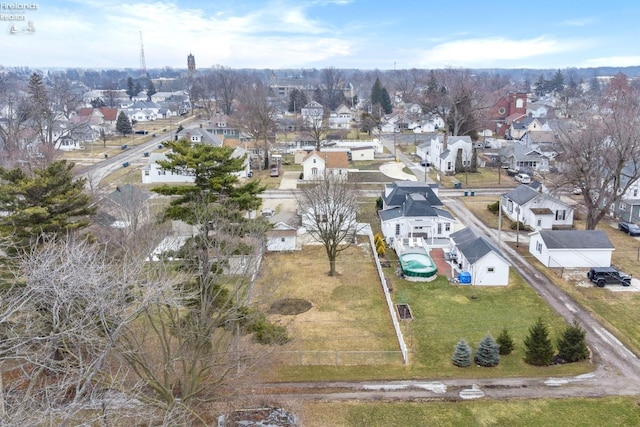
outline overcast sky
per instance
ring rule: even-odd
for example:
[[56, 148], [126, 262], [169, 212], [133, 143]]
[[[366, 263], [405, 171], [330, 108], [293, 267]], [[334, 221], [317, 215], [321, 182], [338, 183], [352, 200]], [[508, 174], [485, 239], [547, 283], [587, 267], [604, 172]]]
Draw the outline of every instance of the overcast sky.
[[[191, 0], [159, 1], [60, 0], [0, 2], [0, 66], [108, 68], [140, 68], [141, 32], [147, 68], [186, 68], [186, 55], [193, 53], [198, 69], [219, 65], [235, 68], [340, 68], [383, 69], [461, 67], [476, 68], [551, 68], [640, 65], [640, 22], [640, 2], [633, 0], [586, 1], [558, 0], [539, 0], [528, 2], [472, 0], [224, 0], [203, 1]], [[9, 9], [17, 4], [32, 8]]]

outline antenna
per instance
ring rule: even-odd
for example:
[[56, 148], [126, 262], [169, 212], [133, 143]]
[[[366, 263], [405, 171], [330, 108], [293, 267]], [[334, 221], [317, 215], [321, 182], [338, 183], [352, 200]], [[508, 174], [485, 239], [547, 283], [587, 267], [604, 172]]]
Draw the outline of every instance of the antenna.
[[145, 58], [144, 49], [142, 37], [142, 31], [140, 31], [140, 65], [143, 77], [147, 75], [146, 63]]

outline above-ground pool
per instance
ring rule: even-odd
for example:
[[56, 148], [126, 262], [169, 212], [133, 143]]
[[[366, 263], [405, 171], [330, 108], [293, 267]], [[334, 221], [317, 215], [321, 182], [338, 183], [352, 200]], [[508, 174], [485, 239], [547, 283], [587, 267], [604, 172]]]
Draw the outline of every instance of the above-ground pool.
[[425, 253], [406, 253], [401, 255], [400, 256], [400, 262], [403, 274], [408, 278], [434, 278], [437, 273], [437, 267], [435, 263], [429, 255]]

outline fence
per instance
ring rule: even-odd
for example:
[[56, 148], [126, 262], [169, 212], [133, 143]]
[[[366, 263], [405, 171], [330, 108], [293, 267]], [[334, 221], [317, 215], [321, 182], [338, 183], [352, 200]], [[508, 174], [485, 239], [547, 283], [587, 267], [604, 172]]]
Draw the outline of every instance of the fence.
[[387, 283], [379, 260], [374, 241], [374, 237], [371, 229], [367, 229], [373, 255], [385, 297], [395, 330], [403, 360], [403, 363], [408, 364], [408, 351], [399, 323], [397, 313], [392, 302]]

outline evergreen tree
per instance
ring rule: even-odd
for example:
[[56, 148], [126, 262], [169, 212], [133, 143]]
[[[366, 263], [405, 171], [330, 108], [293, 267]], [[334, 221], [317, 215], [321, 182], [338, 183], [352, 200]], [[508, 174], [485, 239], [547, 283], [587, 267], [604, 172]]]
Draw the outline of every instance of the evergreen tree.
[[120, 133], [124, 136], [133, 133], [133, 128], [131, 122], [124, 112], [121, 110], [117, 118], [116, 125], [116, 131]]
[[589, 357], [589, 351], [586, 344], [585, 337], [585, 332], [575, 320], [573, 325], [568, 326], [563, 332], [557, 343], [558, 353], [558, 357], [567, 362], [575, 362], [585, 360]]
[[471, 355], [472, 351], [471, 348], [463, 338], [455, 345], [454, 352], [452, 358], [452, 362], [455, 366], [462, 367], [467, 367], [471, 365]]
[[134, 81], [132, 77], [128, 77], [127, 80], [127, 86], [126, 93], [129, 97], [130, 101], [131, 100], [133, 96], [137, 94], [135, 91], [135, 85]]
[[562, 91], [564, 88], [564, 77], [561, 71], [562, 70], [557, 70], [557, 71], [554, 75], [553, 79], [549, 82], [550, 89], [553, 91]]
[[305, 93], [301, 90], [296, 88], [290, 92], [289, 101], [288, 111], [294, 113], [300, 113], [302, 108], [308, 103], [307, 97]]
[[152, 80], [149, 79], [147, 87], [147, 92], [146, 90], [147, 98], [150, 102], [151, 100], [151, 98], [154, 94], [158, 93], [157, 92], [154, 85]]
[[245, 157], [232, 157], [234, 148], [225, 146], [213, 146], [206, 144], [193, 144], [189, 141], [184, 139], [164, 143], [171, 151], [167, 153], [167, 160], [158, 162], [159, 166], [166, 170], [178, 173], [192, 173], [195, 179], [194, 183], [190, 185], [162, 185], [152, 190], [163, 195], [177, 196], [170, 204], [165, 213], [166, 217], [173, 219], [179, 219], [193, 225], [199, 225], [199, 218], [206, 214], [201, 209], [209, 209], [222, 208], [232, 214], [228, 209], [231, 205], [236, 211], [243, 212], [256, 209], [260, 206], [261, 200], [257, 195], [265, 189], [258, 180], [253, 180], [241, 185], [239, 179], [235, 173], [243, 170]]
[[551, 364], [552, 362], [554, 352], [552, 342], [549, 336], [548, 328], [540, 317], [537, 322], [529, 328], [529, 335], [524, 339], [525, 349], [525, 357], [524, 359], [526, 363], [537, 366], [546, 366]]
[[498, 365], [500, 361], [499, 352], [499, 347], [498, 345], [490, 334], [487, 334], [481, 341], [477, 350], [475, 354], [474, 360], [476, 364], [485, 367], [493, 367]]
[[457, 151], [455, 163], [455, 173], [459, 173], [463, 171], [464, 169], [463, 164], [462, 153], [462, 149], [458, 149]]
[[470, 163], [470, 168], [471, 172], [477, 172], [477, 158], [478, 156], [477, 149], [474, 145], [474, 147], [472, 151], [472, 155]]
[[138, 95], [142, 90], [142, 86], [140, 82], [141, 81], [137, 81], [136, 80], [134, 89], [135, 95]]
[[502, 332], [501, 332], [496, 341], [499, 346], [499, 355], [508, 355], [514, 350], [515, 344], [508, 331], [507, 328], [503, 328]]
[[52, 162], [44, 169], [36, 170], [31, 177], [20, 169], [9, 169], [0, 168], [0, 211], [5, 212], [0, 218], [0, 233], [13, 239], [17, 247], [25, 247], [43, 234], [48, 236], [61, 235], [86, 227], [89, 223], [89, 217], [97, 209], [91, 205], [91, 197], [84, 192], [85, 179], [74, 180], [73, 168], [75, 164], [62, 160]]
[[393, 106], [388, 92], [386, 88], [383, 87], [382, 92], [382, 100], [381, 104], [386, 115], [387, 114], [391, 114], [393, 111]]
[[378, 104], [383, 105], [383, 88], [379, 78], [376, 78], [376, 80], [373, 85], [371, 91], [371, 95], [370, 102], [372, 106]]

